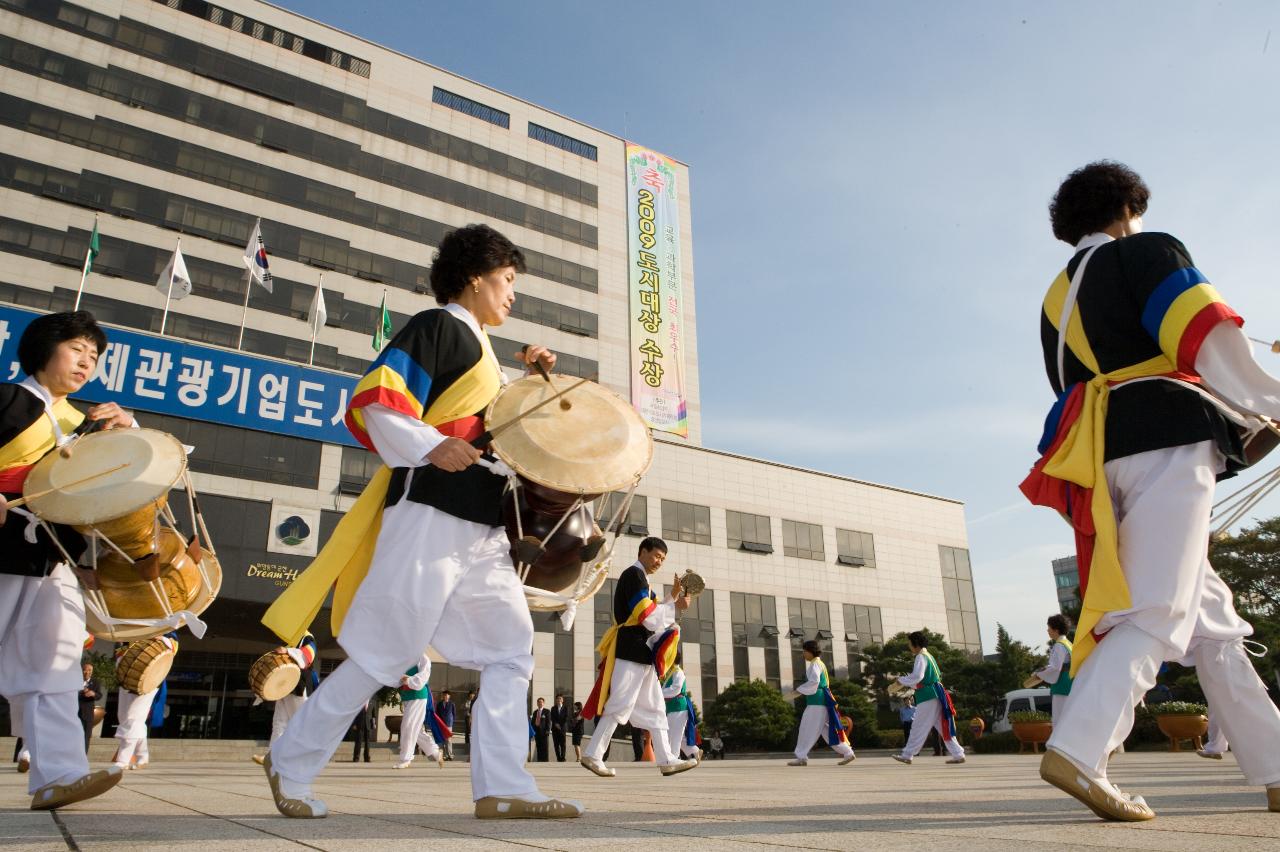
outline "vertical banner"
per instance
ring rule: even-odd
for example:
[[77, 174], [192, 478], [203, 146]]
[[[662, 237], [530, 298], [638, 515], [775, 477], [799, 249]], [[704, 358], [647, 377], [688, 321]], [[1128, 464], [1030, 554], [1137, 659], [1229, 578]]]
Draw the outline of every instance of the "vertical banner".
[[688, 437], [682, 338], [682, 274], [677, 174], [676, 164], [666, 156], [629, 142], [626, 146], [629, 264], [629, 289], [632, 404], [651, 428]]

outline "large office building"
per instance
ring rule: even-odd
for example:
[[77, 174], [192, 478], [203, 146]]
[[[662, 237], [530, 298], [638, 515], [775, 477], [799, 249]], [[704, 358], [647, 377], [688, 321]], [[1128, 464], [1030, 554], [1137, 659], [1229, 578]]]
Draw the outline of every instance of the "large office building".
[[[513, 315], [491, 335], [499, 358], [514, 378], [520, 345], [538, 341], [559, 353], [559, 371], [596, 380], [633, 403], [655, 427], [655, 458], [624, 524], [611, 577], [630, 562], [642, 534], [658, 534], [670, 542], [669, 567], [696, 569], [709, 587], [683, 621], [685, 667], [696, 699], [709, 700], [735, 680], [756, 678], [785, 687], [801, 676], [799, 644], [810, 637], [827, 643], [836, 672], [848, 672], [859, 647], [926, 625], [976, 655], [982, 648], [961, 502], [703, 447], [689, 168], [628, 141], [283, 9], [254, 0], [0, 0], [0, 310], [15, 329], [32, 312], [69, 309], [75, 301], [95, 225], [99, 240], [81, 304], [111, 327], [114, 342], [89, 389], [122, 395], [145, 425], [167, 430], [195, 448], [189, 461], [226, 578], [203, 641], [186, 641], [171, 678], [168, 736], [245, 737], [266, 732], [267, 711], [252, 708], [246, 669], [273, 641], [258, 621], [267, 605], [308, 563], [379, 464], [340, 425], [345, 394], [375, 355], [370, 341], [385, 302], [394, 329], [433, 303], [426, 280], [433, 250], [448, 230], [477, 221], [511, 237], [528, 258]], [[567, 632], [547, 613], [536, 613], [534, 696], [587, 696], [595, 671], [593, 646], [609, 622], [610, 580]], [[245, 249], [258, 220], [274, 278], [270, 292], [254, 285], [246, 307]], [[170, 303], [155, 284], [180, 243], [194, 292]], [[475, 684], [476, 673], [439, 664], [433, 683], [460, 692]], [[328, 321], [314, 336], [306, 321], [321, 277]], [[341, 656], [323, 612], [315, 626], [329, 667]]]

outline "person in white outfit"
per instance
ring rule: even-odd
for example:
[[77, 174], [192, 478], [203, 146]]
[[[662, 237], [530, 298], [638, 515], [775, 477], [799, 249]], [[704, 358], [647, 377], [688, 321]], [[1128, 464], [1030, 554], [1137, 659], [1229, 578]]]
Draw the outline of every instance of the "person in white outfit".
[[[123, 769], [141, 769], [149, 764], [148, 723], [153, 703], [159, 691], [159, 687], [138, 695], [122, 687], [118, 691], [118, 722], [114, 737], [119, 741], [113, 760], [114, 765]], [[176, 656], [178, 644], [172, 634], [157, 638]], [[129, 646], [123, 645], [116, 651], [117, 662]]]
[[[320, 681], [317, 662], [318, 648], [313, 635], [308, 630], [294, 648], [277, 647], [274, 653], [287, 655], [300, 670], [300, 676], [292, 692], [273, 701], [272, 722], [269, 745], [273, 745], [284, 734], [289, 722], [319, 685]], [[265, 756], [256, 754], [251, 757], [256, 764], [263, 765]]]
[[789, 766], [807, 766], [809, 753], [820, 737], [827, 742], [840, 757], [839, 765], [843, 766], [855, 760], [856, 756], [841, 722], [838, 706], [830, 689], [829, 676], [821, 655], [821, 648], [817, 640], [808, 640], [803, 643], [802, 653], [806, 662], [806, 681], [796, 686], [796, 692], [805, 697], [805, 709], [801, 717], [793, 761], [788, 762]]
[[1051, 719], [1056, 723], [1061, 719], [1071, 690], [1072, 679], [1070, 675], [1072, 644], [1066, 635], [1070, 629], [1070, 623], [1064, 615], [1056, 614], [1049, 617], [1046, 628], [1051, 646], [1047, 665], [1033, 674], [1049, 687], [1051, 694]]
[[1208, 715], [1208, 728], [1203, 748], [1197, 751], [1198, 755], [1205, 758], [1222, 760], [1224, 753], [1228, 750], [1229, 746], [1225, 731], [1218, 722], [1214, 710], [1210, 707]]
[[623, 571], [616, 582], [613, 600], [613, 625], [598, 646], [603, 658], [597, 682], [584, 708], [583, 718], [598, 718], [596, 729], [579, 763], [601, 777], [612, 777], [616, 772], [604, 764], [603, 755], [617, 726], [628, 722], [649, 732], [656, 761], [663, 775], [672, 775], [697, 767], [697, 760], [679, 758], [671, 749], [665, 703], [655, 664], [654, 648], [662, 634], [674, 625], [678, 614], [689, 608], [690, 600], [684, 593], [677, 576], [673, 583], [671, 596], [659, 604], [649, 586], [648, 577], [661, 569], [667, 554], [667, 546], [661, 538], [647, 537], [640, 543], [637, 561]]
[[408, 769], [411, 765], [418, 747], [429, 759], [435, 761], [440, 768], [444, 768], [444, 756], [427, 724], [429, 714], [434, 717], [434, 708], [428, 684], [431, 671], [431, 662], [425, 652], [420, 660], [402, 676], [399, 688], [402, 711], [399, 760], [394, 769]]
[[902, 763], [910, 764], [921, 749], [930, 731], [936, 729], [949, 755], [948, 764], [960, 764], [966, 761], [965, 752], [958, 742], [954, 719], [954, 709], [949, 695], [941, 682], [941, 673], [938, 664], [927, 649], [928, 639], [922, 631], [915, 631], [908, 635], [908, 644], [915, 657], [912, 672], [897, 679], [903, 686], [915, 688], [914, 699], [916, 709], [910, 736], [901, 753], [892, 755], [894, 759]]
[[662, 682], [662, 691], [666, 706], [668, 725], [668, 733], [671, 752], [701, 762], [702, 752], [695, 742], [696, 736], [697, 715], [688, 688], [686, 676], [681, 665], [674, 665]]
[[1062, 720], [1056, 722], [1041, 767], [1042, 778], [1076, 798], [1104, 819], [1136, 821], [1155, 817], [1144, 800], [1121, 793], [1107, 778], [1107, 757], [1131, 730], [1136, 703], [1153, 685], [1163, 660], [1196, 666], [1201, 685], [1249, 783], [1266, 787], [1269, 810], [1280, 811], [1280, 712], [1270, 700], [1242, 644], [1253, 628], [1236, 614], [1231, 592], [1206, 559], [1216, 479], [1248, 463], [1241, 436], [1263, 426], [1258, 416], [1280, 419], [1280, 384], [1255, 362], [1240, 319], [1195, 266], [1183, 244], [1169, 234], [1141, 232], [1150, 192], [1140, 176], [1121, 164], [1103, 161], [1076, 170], [1062, 183], [1049, 209], [1055, 236], [1073, 246], [1073, 257], [1048, 290], [1041, 319], [1042, 347], [1050, 383], [1058, 398], [1040, 447], [1042, 456], [1021, 488], [1033, 502], [1063, 512], [1072, 521], [1080, 553], [1083, 602], [1073, 654], [1074, 681]]

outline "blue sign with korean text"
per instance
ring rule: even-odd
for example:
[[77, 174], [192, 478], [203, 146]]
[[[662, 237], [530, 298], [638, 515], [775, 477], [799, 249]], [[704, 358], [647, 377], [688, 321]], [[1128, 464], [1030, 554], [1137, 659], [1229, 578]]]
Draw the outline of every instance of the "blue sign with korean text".
[[[93, 402], [115, 401], [122, 407], [350, 446], [360, 446], [342, 422], [347, 404], [358, 381], [356, 377], [120, 328], [106, 327], [108, 346], [100, 356], [95, 374], [75, 397]], [[0, 382], [21, 381], [23, 375], [18, 361], [17, 346], [24, 329], [41, 314], [0, 304]]]

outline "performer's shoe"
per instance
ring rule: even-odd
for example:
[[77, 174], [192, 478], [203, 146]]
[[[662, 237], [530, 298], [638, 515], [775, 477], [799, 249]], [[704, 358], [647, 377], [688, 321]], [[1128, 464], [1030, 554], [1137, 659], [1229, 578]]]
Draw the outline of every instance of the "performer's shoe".
[[787, 762], [787, 766], [807, 766], [808, 762], [806, 758], [797, 758]]
[[253, 762], [258, 765], [264, 765], [264, 755], [258, 755], [257, 754], [250, 756]]
[[966, 762], [966, 757], [962, 756], [958, 757], [953, 757], [949, 758], [946, 762], [948, 764], [962, 764]]
[[474, 814], [477, 819], [564, 819], [581, 817], [585, 810], [582, 804], [574, 800], [550, 798], [541, 802], [533, 802], [518, 798], [490, 796], [476, 800]]
[[617, 774], [614, 769], [607, 767], [601, 760], [584, 755], [580, 761], [581, 765], [600, 777], [613, 777]]
[[445, 759], [441, 753], [437, 752], [434, 760], [437, 765], [440, 769], [444, 769]]
[[149, 765], [149, 759], [145, 759], [140, 761], [136, 761], [130, 764], [129, 769], [132, 770], [137, 770], [145, 768]]
[[1204, 749], [1201, 749], [1196, 752], [1199, 757], [1211, 759], [1222, 760], [1224, 755], [1220, 752], [1215, 752]]
[[90, 772], [70, 784], [49, 784], [37, 790], [33, 796], [30, 807], [31, 810], [47, 810], [59, 808], [103, 794], [116, 785], [122, 777], [122, 771], [114, 766], [106, 769]]
[[411, 765], [412, 761], [407, 760], [395, 764], [393, 767], [394, 769], [399, 770], [408, 769]]
[[850, 755], [842, 759], [838, 763], [838, 765], [843, 766], [848, 764], [856, 760], [856, 753], [851, 753]]
[[30, 766], [30, 761], [28, 757], [23, 757], [18, 760], [17, 767], [17, 772], [21, 774], [29, 772]]
[[891, 755], [893, 759], [901, 763], [909, 765], [913, 763], [913, 758], [905, 757], [900, 754], [896, 753]]
[[662, 776], [670, 776], [698, 767], [698, 762], [693, 759], [684, 759], [671, 764], [659, 766]]
[[1056, 750], [1048, 749], [1042, 761], [1039, 771], [1042, 779], [1072, 796], [1088, 807], [1100, 818], [1115, 821], [1143, 821], [1153, 819], [1155, 814], [1141, 797], [1125, 798], [1118, 788], [1106, 789], [1096, 781], [1087, 777], [1072, 761]]
[[1274, 786], [1266, 788], [1268, 803], [1268, 809], [1272, 812], [1280, 812], [1280, 786]]
[[309, 797], [296, 799], [285, 797], [281, 791], [280, 776], [272, 771], [270, 753], [263, 755], [263, 764], [277, 810], [284, 816], [292, 818], [323, 818], [327, 816], [327, 807], [319, 800]]

